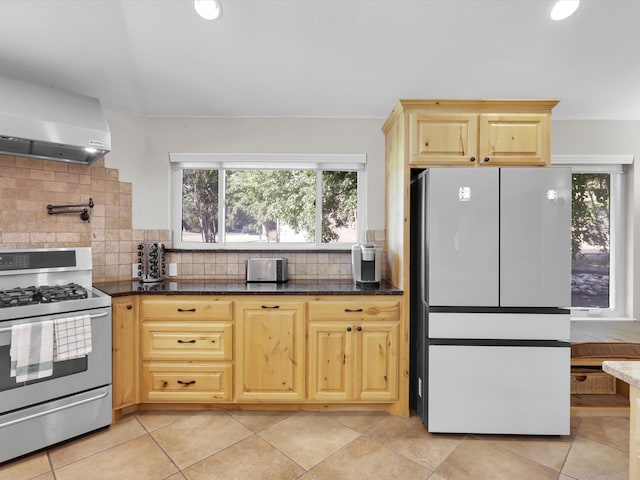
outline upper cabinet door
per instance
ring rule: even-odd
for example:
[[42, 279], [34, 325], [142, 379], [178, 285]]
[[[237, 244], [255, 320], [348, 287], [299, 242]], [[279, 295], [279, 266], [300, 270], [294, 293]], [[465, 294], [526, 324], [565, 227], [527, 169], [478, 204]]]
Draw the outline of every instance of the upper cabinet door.
[[569, 168], [545, 168], [523, 168], [501, 169], [501, 218], [500, 233], [501, 259], [500, 263], [501, 279], [500, 306], [542, 307], [570, 307], [571, 245], [571, 172]]
[[549, 137], [550, 123], [550, 114], [481, 114], [479, 120], [479, 153], [478, 164], [489, 166], [525, 165], [532, 166], [544, 166], [549, 164], [550, 158], [550, 141]]
[[428, 276], [427, 285], [429, 306], [498, 306], [499, 227], [499, 169], [435, 168], [428, 171], [426, 222], [427, 226]]
[[410, 114], [409, 126], [410, 130], [409, 138], [411, 139], [409, 155], [409, 163], [413, 165], [422, 165], [426, 166], [439, 165], [468, 165], [472, 166], [477, 163], [478, 139], [478, 114], [452, 113], [422, 113], [416, 112]]

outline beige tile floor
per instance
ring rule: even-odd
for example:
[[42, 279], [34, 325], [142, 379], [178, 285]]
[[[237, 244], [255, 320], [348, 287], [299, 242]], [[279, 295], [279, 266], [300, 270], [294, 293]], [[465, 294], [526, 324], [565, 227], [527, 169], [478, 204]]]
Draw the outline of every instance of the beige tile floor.
[[31, 455], [0, 465], [0, 480], [128, 480], [232, 480], [236, 479], [285, 480], [350, 480], [365, 479], [482, 480], [551, 479], [564, 480], [627, 479], [629, 419], [623, 416], [572, 417], [571, 435], [560, 437], [545, 437], [429, 434], [417, 417], [395, 417], [384, 413], [232, 412], [207, 411], [203, 412], [155, 412], [130, 414], [110, 427]]

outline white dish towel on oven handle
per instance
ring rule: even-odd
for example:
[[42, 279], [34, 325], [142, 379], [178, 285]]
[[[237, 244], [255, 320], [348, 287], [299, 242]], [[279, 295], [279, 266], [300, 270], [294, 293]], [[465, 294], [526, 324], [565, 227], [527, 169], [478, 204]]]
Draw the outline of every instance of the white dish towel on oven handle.
[[53, 321], [48, 320], [39, 322], [18, 324], [12, 326], [10, 351], [11, 369], [10, 376], [15, 377], [17, 383], [48, 377], [53, 374]]
[[81, 315], [77, 316], [53, 320], [54, 327], [53, 361], [61, 361], [74, 359], [84, 357], [92, 351], [91, 325], [90, 315]]

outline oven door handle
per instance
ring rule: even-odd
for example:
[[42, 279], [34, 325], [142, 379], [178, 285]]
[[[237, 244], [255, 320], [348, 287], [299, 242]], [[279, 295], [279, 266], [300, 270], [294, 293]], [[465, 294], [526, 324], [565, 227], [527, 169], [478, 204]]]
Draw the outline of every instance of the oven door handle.
[[[98, 318], [104, 317], [108, 315], [108, 311], [106, 311], [101, 313], [90, 315], [90, 319], [92, 320]], [[10, 327], [6, 327], [4, 328], [0, 328], [0, 333], [7, 332], [11, 331], [12, 328]]]
[[19, 423], [30, 420], [53, 413], [71, 408], [87, 403], [101, 399], [108, 395], [108, 391], [104, 390], [100, 394], [84, 399], [80, 400], [64, 405], [63, 405], [47, 410], [29, 415], [5, 422], [0, 424], [0, 428], [2, 428]]

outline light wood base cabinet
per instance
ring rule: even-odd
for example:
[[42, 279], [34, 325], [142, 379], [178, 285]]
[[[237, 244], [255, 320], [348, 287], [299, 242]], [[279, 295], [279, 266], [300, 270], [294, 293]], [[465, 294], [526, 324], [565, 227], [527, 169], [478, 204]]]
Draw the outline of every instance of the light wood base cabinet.
[[138, 296], [114, 297], [112, 303], [112, 343], [113, 409], [118, 410], [139, 403], [139, 319]]
[[640, 388], [634, 385], [630, 385], [630, 400], [631, 404], [630, 409], [630, 431], [629, 454], [629, 468], [630, 472], [629, 477], [631, 479], [636, 479], [640, 478]]
[[408, 404], [401, 390], [408, 385], [400, 364], [407, 333], [401, 322], [402, 296], [344, 296], [253, 295], [241, 296], [183, 295], [141, 295], [113, 298], [114, 319], [114, 414], [126, 413], [140, 409], [148, 410], [172, 408], [206, 409], [216, 405], [232, 409], [341, 410], [386, 410], [396, 414], [408, 415]]
[[308, 355], [309, 373], [309, 399], [333, 402], [356, 401], [395, 401], [398, 397], [398, 363], [399, 301], [330, 302], [309, 302], [309, 351]]
[[230, 401], [232, 397], [232, 341], [232, 302], [227, 299], [200, 296], [196, 297], [186, 296], [158, 297], [143, 297], [141, 304], [141, 357], [142, 361], [141, 376], [141, 401], [146, 402], [213, 402]]
[[290, 301], [275, 297], [254, 301], [237, 301], [236, 306], [236, 393], [238, 401], [298, 401], [304, 399], [304, 340], [305, 303], [301, 301]]

